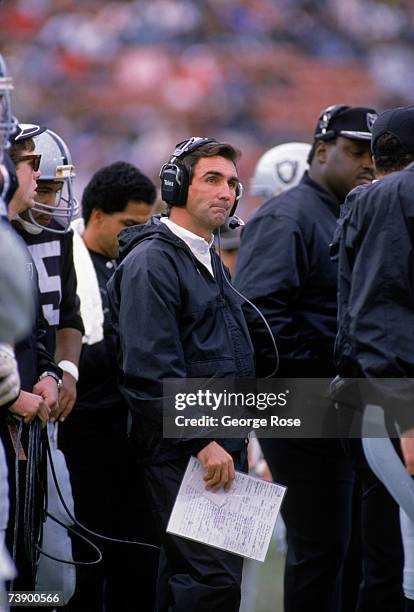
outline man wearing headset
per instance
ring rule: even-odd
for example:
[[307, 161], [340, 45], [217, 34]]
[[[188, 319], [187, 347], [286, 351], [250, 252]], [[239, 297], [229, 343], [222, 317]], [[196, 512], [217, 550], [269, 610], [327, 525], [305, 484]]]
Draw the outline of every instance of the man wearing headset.
[[[260, 308], [268, 321], [277, 341], [280, 359], [278, 376], [296, 378], [327, 378], [335, 376], [333, 353], [336, 330], [337, 304], [336, 298], [337, 268], [330, 260], [329, 248], [340, 212], [340, 207], [349, 191], [358, 185], [372, 182], [373, 166], [370, 151], [371, 128], [376, 116], [374, 109], [339, 105], [322, 112], [317, 122], [313, 145], [309, 155], [309, 168], [297, 186], [265, 203], [257, 212], [244, 230], [236, 268], [235, 284], [238, 289]], [[285, 574], [285, 612], [337, 612], [340, 608], [340, 593], [343, 562], [349, 541], [353, 484], [353, 471], [337, 439], [280, 439], [263, 440], [263, 449], [274, 479], [288, 487], [282, 512], [287, 527], [288, 545]], [[265, 328], [252, 309], [246, 308], [245, 312], [256, 350], [259, 377], [267, 375], [274, 369], [275, 356]]]
[[236, 168], [238, 153], [232, 146], [209, 139], [192, 138], [177, 145], [172, 158], [161, 170], [162, 197], [170, 206], [169, 217], [158, 219], [153, 217], [147, 225], [125, 229], [120, 235], [120, 264], [108, 285], [114, 325], [119, 334], [122, 377], [121, 385], [132, 415], [132, 435], [147, 462], [146, 474], [149, 493], [162, 533], [162, 547], [159, 570], [157, 600], [158, 612], [204, 612], [212, 609], [222, 612], [235, 612], [239, 609], [242, 559], [232, 554], [167, 534], [165, 530], [189, 458], [196, 455], [203, 467], [206, 487], [216, 490], [222, 486], [228, 490], [235, 476], [235, 468], [244, 469], [246, 461], [245, 441], [240, 439], [213, 441], [206, 439], [169, 440], [162, 437], [162, 381], [166, 378], [238, 378], [254, 376], [254, 359], [248, 331], [239, 303], [225, 281], [218, 256], [212, 248], [213, 230], [222, 225], [234, 208], [241, 191]]

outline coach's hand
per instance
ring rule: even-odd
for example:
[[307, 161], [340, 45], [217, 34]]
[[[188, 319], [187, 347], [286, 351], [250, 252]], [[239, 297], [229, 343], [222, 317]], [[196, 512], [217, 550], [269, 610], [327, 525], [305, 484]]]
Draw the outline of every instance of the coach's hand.
[[401, 446], [402, 452], [407, 469], [410, 474], [414, 476], [414, 428], [413, 428], [404, 432], [401, 438]]
[[21, 391], [17, 400], [9, 407], [9, 411], [19, 416], [23, 417], [25, 423], [30, 423], [37, 417], [41, 420], [43, 425], [47, 423], [50, 414], [50, 410], [47, 404], [41, 396], [24, 391]]
[[58, 409], [58, 388], [56, 380], [51, 376], [46, 376], [37, 382], [33, 389], [33, 393], [42, 397], [49, 408], [52, 412]]
[[198, 453], [197, 457], [205, 470], [204, 481], [206, 481], [206, 489], [217, 490], [223, 486], [226, 491], [229, 489], [235, 477], [235, 472], [233, 460], [230, 454], [225, 451], [217, 442], [213, 441], [206, 446]]

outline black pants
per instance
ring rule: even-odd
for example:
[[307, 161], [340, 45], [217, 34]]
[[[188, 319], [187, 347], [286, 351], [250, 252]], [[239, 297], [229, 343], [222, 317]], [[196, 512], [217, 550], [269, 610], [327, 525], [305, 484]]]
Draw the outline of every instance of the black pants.
[[362, 490], [361, 522], [362, 542], [363, 578], [360, 588], [356, 612], [370, 612], [374, 610], [378, 612], [402, 612], [404, 608], [404, 602], [402, 585], [403, 573], [403, 550], [401, 536], [399, 514], [399, 507], [386, 488], [371, 470], [367, 462], [359, 439], [343, 440], [343, 446], [359, 478]]
[[[165, 530], [188, 462], [189, 457], [180, 460], [148, 466], [145, 471], [150, 498], [158, 518], [158, 524], [162, 534], [162, 548], [160, 558], [157, 592], [157, 612], [221, 612], [235, 612], [239, 610], [241, 595], [242, 557], [202, 544], [167, 534]], [[236, 469], [245, 469], [246, 459], [244, 451], [243, 456], [234, 461]]]
[[[154, 521], [145, 494], [141, 470], [130, 451], [124, 424], [114, 422], [114, 416], [97, 411], [95, 413], [74, 411], [63, 425], [59, 425], [59, 444], [65, 455], [70, 473], [75, 506], [76, 518], [90, 529], [115, 538], [158, 543]], [[86, 534], [103, 552], [103, 560], [98, 566], [76, 568], [76, 592], [64, 610], [87, 612], [125, 612], [139, 610], [143, 612], [153, 612], [159, 552], [139, 546], [107, 542]], [[91, 560], [97, 555], [78, 538], [72, 537], [73, 555], [76, 560]]]
[[350, 539], [354, 477], [352, 468], [344, 453], [339, 439], [261, 439], [261, 445], [275, 481], [288, 487], [282, 509], [282, 515], [287, 527], [288, 548], [286, 557], [284, 602], [285, 612], [341, 612], [341, 589], [343, 565]]

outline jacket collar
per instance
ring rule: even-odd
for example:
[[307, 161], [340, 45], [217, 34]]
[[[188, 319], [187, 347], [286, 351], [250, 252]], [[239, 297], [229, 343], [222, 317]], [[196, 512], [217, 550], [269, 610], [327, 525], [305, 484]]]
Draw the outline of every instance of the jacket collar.
[[340, 202], [339, 204], [335, 198], [316, 182], [310, 178], [307, 171], [306, 171], [302, 179], [301, 178], [301, 183], [309, 186], [314, 190], [318, 192], [319, 196], [324, 203], [329, 207], [336, 217], [339, 217], [340, 211]]

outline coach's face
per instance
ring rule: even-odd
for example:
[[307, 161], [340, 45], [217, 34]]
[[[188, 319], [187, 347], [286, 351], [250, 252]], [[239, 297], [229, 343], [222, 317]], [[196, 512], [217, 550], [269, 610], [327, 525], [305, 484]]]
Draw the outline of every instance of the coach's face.
[[323, 162], [323, 174], [327, 185], [332, 193], [337, 197], [338, 201], [342, 203], [345, 199], [348, 193], [358, 185], [369, 183], [375, 178], [374, 174], [374, 170], [369, 141], [355, 140], [338, 136], [335, 142], [321, 143], [317, 154]]
[[236, 169], [234, 163], [230, 160], [220, 156], [200, 158], [193, 170], [192, 180], [188, 190], [187, 204], [185, 208], [186, 226], [192, 232], [209, 240], [214, 229], [222, 225], [226, 220], [235, 202], [236, 192], [239, 182]]

